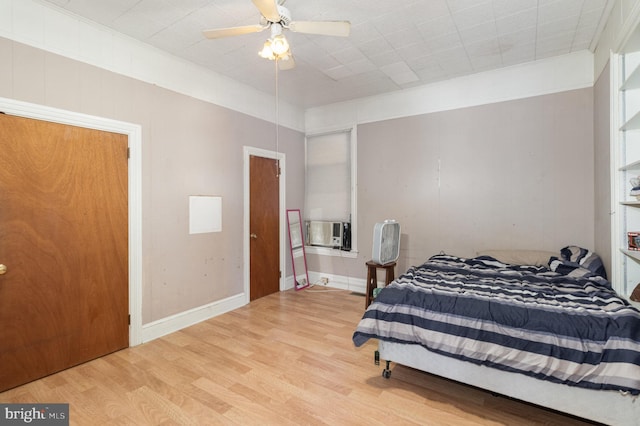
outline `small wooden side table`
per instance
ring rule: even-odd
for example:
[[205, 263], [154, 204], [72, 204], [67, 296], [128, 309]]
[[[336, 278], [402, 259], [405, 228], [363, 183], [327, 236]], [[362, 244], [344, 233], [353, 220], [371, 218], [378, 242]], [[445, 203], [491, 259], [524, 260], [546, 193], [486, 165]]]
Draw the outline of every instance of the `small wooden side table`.
[[377, 286], [377, 269], [384, 269], [386, 274], [385, 279], [385, 287], [394, 280], [394, 270], [396, 262], [387, 263], [383, 265], [370, 260], [371, 261], [366, 262], [367, 270], [367, 278], [365, 304], [365, 309], [369, 306], [373, 299], [373, 291]]

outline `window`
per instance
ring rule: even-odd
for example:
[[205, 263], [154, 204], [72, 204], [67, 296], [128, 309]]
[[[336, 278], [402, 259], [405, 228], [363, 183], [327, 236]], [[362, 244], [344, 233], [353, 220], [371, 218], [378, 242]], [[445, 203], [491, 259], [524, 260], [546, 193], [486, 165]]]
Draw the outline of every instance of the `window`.
[[306, 220], [315, 220], [351, 222], [352, 251], [356, 251], [355, 240], [356, 196], [355, 192], [356, 184], [356, 128], [348, 130], [307, 136], [306, 141], [306, 177], [305, 208], [304, 212]]

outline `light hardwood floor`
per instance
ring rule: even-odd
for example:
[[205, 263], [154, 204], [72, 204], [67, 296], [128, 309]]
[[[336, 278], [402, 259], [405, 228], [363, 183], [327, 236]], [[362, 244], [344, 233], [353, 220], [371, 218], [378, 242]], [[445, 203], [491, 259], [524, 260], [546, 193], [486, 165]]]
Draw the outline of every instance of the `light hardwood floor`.
[[364, 296], [342, 291], [314, 287], [300, 292], [290, 291], [271, 295], [255, 301], [244, 307], [145, 344], [118, 352], [0, 394], [0, 402], [46, 403], [61, 402], [70, 404], [70, 424], [75, 425], [282, 425], [322, 424], [333, 425], [574, 425], [589, 424], [573, 418], [498, 396], [401, 366], [393, 366], [391, 379], [381, 378], [382, 365], [376, 366], [372, 358], [377, 343], [372, 340], [359, 349], [354, 347], [351, 336], [363, 312]]

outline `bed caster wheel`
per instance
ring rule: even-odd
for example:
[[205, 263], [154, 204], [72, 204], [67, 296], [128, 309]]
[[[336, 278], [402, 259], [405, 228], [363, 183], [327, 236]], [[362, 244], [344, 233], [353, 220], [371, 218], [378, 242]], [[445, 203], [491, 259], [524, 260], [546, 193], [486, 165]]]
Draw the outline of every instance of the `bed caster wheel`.
[[391, 375], [391, 371], [390, 366], [391, 361], [387, 360], [386, 361], [386, 367], [382, 372], [382, 377], [386, 379], [389, 379]]

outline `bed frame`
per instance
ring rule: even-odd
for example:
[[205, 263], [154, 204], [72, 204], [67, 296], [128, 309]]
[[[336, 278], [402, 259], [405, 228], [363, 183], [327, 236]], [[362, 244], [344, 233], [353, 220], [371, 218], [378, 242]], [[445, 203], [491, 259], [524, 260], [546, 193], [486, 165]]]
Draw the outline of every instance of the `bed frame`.
[[508, 372], [459, 360], [434, 353], [418, 345], [396, 343], [379, 340], [379, 357], [388, 363], [382, 374], [386, 379], [390, 377], [389, 361], [400, 364], [510, 397], [583, 418], [610, 425], [640, 425], [640, 397], [613, 391], [594, 390], [563, 385], [541, 380], [520, 374]]

